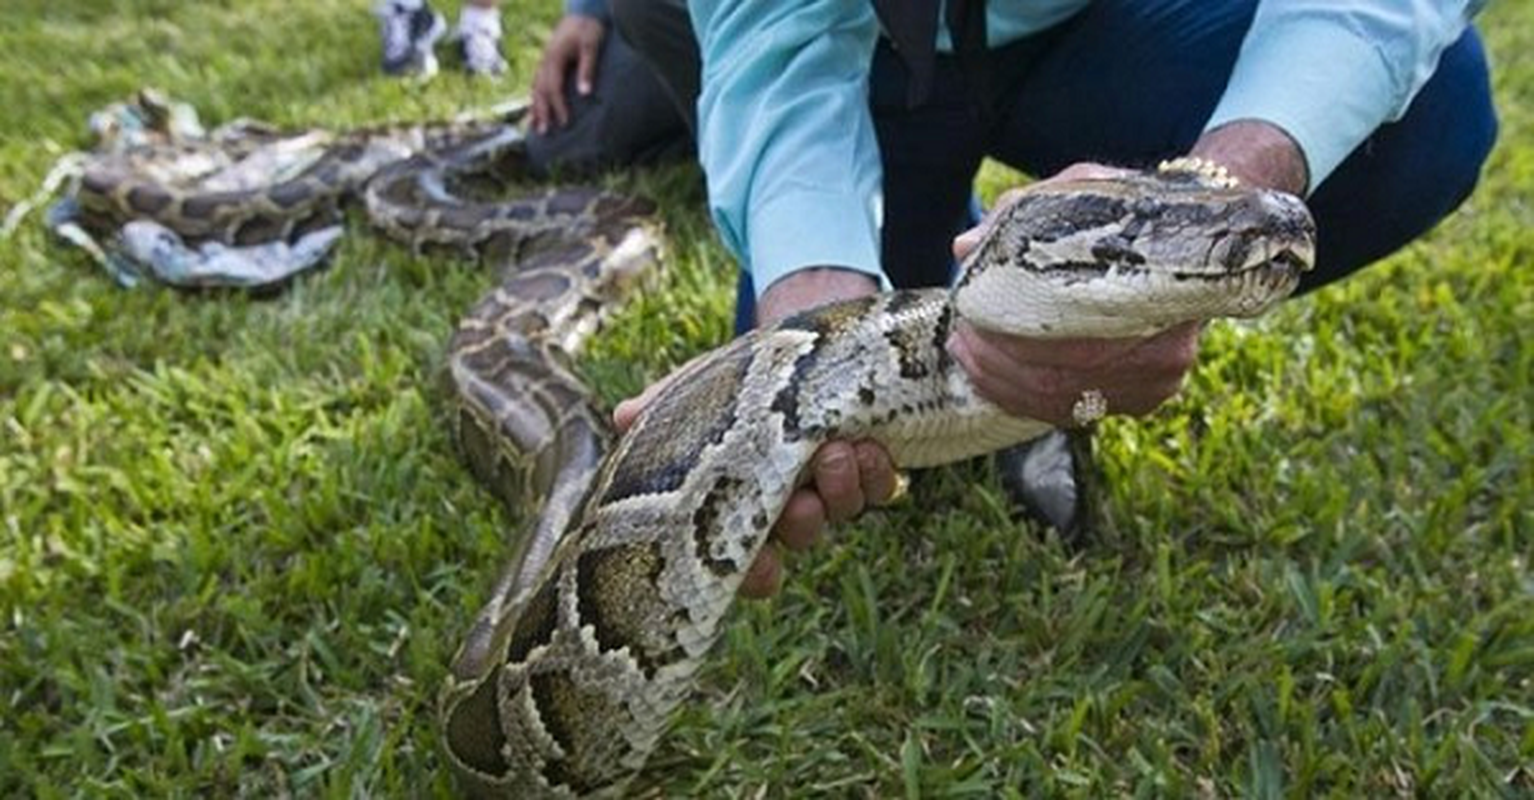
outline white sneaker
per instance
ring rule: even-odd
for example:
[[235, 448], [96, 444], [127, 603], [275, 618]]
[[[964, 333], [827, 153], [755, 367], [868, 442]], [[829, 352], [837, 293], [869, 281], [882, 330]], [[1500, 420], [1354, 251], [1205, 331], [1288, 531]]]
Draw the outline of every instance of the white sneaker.
[[453, 36], [459, 43], [465, 70], [471, 74], [491, 76], [499, 76], [507, 70], [507, 63], [500, 51], [501, 30], [498, 11], [486, 11], [465, 7]]
[[418, 75], [429, 78], [437, 72], [438, 64], [434, 51], [435, 44], [446, 32], [445, 17], [431, 10], [424, 2], [413, 8], [388, 0], [382, 0], [373, 12], [379, 18], [382, 47], [382, 70], [389, 75]]

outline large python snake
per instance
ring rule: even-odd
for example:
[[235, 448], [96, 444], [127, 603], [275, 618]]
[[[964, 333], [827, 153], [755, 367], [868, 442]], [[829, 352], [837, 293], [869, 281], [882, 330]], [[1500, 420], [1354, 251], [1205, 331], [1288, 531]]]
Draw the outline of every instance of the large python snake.
[[659, 242], [642, 201], [589, 190], [553, 189], [508, 202], [463, 198], [466, 187], [515, 163], [521, 139], [512, 127], [458, 136], [391, 133], [379, 139], [348, 137], [297, 178], [234, 196], [173, 185], [117, 164], [85, 176], [82, 204], [102, 214], [149, 216], [174, 229], [244, 241], [258, 235], [286, 235], [360, 186], [373, 223], [416, 249], [444, 248], [500, 264], [502, 279], [463, 319], [447, 350], [458, 438], [473, 470], [511, 505], [542, 504], [532, 530], [522, 538], [453, 663], [441, 707], [446, 753], [467, 792], [480, 797], [619, 797], [650, 754], [718, 636], [741, 580], [819, 444], [836, 437], [880, 440], [901, 468], [937, 465], [989, 452], [1042, 434], [1045, 423], [1008, 416], [976, 393], [943, 344], [957, 323], [1039, 338], [1146, 336], [1185, 321], [1256, 316], [1288, 295], [1313, 258], [1314, 225], [1300, 199], [1244, 187], [1199, 163], [1180, 162], [1117, 178], [1043, 183], [1002, 211], [967, 260], [955, 288], [891, 292], [803, 312], [695, 359], [680, 370], [617, 442], [569, 363], [582, 340], [659, 258]]

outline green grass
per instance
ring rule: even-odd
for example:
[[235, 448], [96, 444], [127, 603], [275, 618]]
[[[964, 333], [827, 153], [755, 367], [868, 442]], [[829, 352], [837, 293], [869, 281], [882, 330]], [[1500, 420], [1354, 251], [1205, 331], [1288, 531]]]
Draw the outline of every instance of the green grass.
[[[1106, 535], [1076, 553], [1011, 521], [985, 467], [938, 471], [911, 504], [836, 530], [832, 544], [797, 560], [783, 596], [739, 612], [690, 705], [643, 780], [671, 797], [1534, 795], [1534, 436], [1534, 362], [1527, 331], [1534, 314], [1534, 6], [1507, 1], [1487, 14], [1505, 128], [1477, 197], [1426, 240], [1345, 285], [1290, 304], [1260, 325], [1215, 327], [1185, 394], [1149, 421], [1108, 423], [1100, 445], [1111, 488]], [[357, 228], [329, 267], [272, 299], [117, 287], [81, 256], [52, 242], [32, 219], [0, 253], [0, 796], [421, 796], [450, 792], [431, 714], [446, 661], [489, 586], [511, 519], [469, 478], [446, 437], [434, 379], [450, 327], [489, 279], [469, 265], [417, 259]], [[448, 73], [425, 89], [377, 77], [373, 23], [362, 1], [7, 0], [0, 8], [0, 208], [31, 194], [57, 154], [81, 146], [86, 112], [148, 83], [194, 103], [211, 122], [247, 115], [286, 124], [336, 125], [442, 116], [524, 85], [555, 4], [510, 3], [513, 78], [499, 89]], [[625, 181], [663, 202], [673, 256], [671, 277], [600, 339], [586, 365], [605, 399], [621, 397], [726, 336], [732, 266], [708, 231], [697, 172], [682, 167]]]

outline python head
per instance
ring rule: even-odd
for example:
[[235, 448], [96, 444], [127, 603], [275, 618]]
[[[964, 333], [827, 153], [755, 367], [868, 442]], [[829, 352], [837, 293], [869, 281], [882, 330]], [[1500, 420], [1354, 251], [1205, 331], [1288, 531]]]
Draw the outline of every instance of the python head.
[[1257, 316], [1290, 294], [1314, 261], [1315, 222], [1301, 199], [1287, 193], [1242, 186], [1206, 163], [1186, 158], [1154, 170], [1115, 177], [1046, 182], [1024, 190], [1016, 203], [1003, 209], [967, 259], [954, 298], [960, 315], [983, 328], [1039, 338], [1146, 336], [1186, 319]]

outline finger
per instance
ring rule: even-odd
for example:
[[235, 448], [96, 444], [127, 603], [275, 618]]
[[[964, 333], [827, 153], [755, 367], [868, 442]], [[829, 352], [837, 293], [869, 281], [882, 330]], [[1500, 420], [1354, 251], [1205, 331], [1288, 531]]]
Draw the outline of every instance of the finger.
[[577, 69], [577, 91], [583, 96], [592, 94], [596, 71], [599, 50], [594, 41], [583, 41], [580, 48], [579, 59]]
[[640, 395], [620, 401], [615, 407], [612, 413], [612, 420], [616, 429], [621, 433], [627, 430], [653, 398], [654, 392], [654, 387], [647, 387]]
[[762, 549], [747, 571], [738, 589], [738, 593], [743, 597], [750, 599], [764, 599], [777, 593], [781, 586], [783, 569], [781, 556], [775, 547], [768, 545]]
[[1028, 189], [1028, 187], [1020, 187], [1006, 190], [997, 197], [990, 210], [985, 213], [977, 225], [965, 231], [955, 238], [952, 245], [953, 253], [956, 259], [962, 261], [979, 244], [995, 225], [996, 221], [1007, 208], [1017, 203]]
[[1140, 416], [1150, 413], [1179, 392], [1187, 371], [1178, 366], [1134, 361], [1097, 370], [1074, 370], [1023, 365], [1010, 372], [986, 367], [992, 362], [956, 345], [955, 356], [965, 368], [977, 392], [1013, 415], [1041, 420], [1062, 427], [1077, 426], [1076, 407], [1088, 391], [1098, 392], [1107, 402], [1108, 414]]
[[534, 90], [535, 102], [542, 104], [543, 129], [539, 133], [545, 133], [551, 125], [563, 126], [567, 118], [564, 95], [565, 89], [565, 76], [573, 55], [566, 48], [559, 46], [551, 46], [538, 66], [534, 77]]
[[850, 520], [862, 511], [865, 503], [859, 480], [856, 451], [850, 443], [842, 441], [828, 443], [820, 448], [814, 458], [812, 468], [813, 484], [824, 504], [828, 521], [835, 523]]
[[642, 411], [683, 374], [689, 371], [701, 358], [700, 357], [647, 386], [638, 396], [620, 401], [613, 410], [612, 418], [615, 427], [621, 434], [630, 427]]
[[952, 249], [955, 259], [963, 261], [994, 225], [995, 221], [1003, 210], [1016, 203], [1024, 193], [1055, 183], [1085, 180], [1098, 180], [1121, 176], [1135, 172], [1127, 168], [1115, 167], [1095, 162], [1081, 162], [1071, 165], [1052, 176], [1035, 182], [1027, 186], [1009, 189], [998, 196], [991, 209], [983, 218], [980, 224], [964, 232], [953, 240]]
[[886, 504], [893, 500], [898, 482], [895, 469], [887, 451], [884, 447], [873, 441], [860, 441], [854, 445], [862, 494], [866, 502], [878, 505]]
[[546, 133], [549, 122], [549, 107], [546, 95], [541, 86], [541, 78], [535, 76], [531, 99], [532, 103], [529, 120], [533, 130], [540, 135]]
[[558, 127], [563, 128], [568, 124], [569, 112], [565, 96], [564, 80], [562, 71], [558, 71], [557, 76], [552, 80], [553, 84], [549, 93], [550, 105], [554, 119]]
[[967, 258], [969, 254], [980, 242], [983, 238], [986, 228], [982, 226], [976, 226], [965, 231], [954, 239], [951, 246], [953, 255], [956, 261], [962, 261]]
[[799, 489], [791, 495], [773, 529], [772, 535], [782, 546], [795, 551], [803, 551], [812, 546], [817, 539], [826, 522], [826, 510], [820, 495], [809, 489]]
[[532, 91], [534, 104], [535, 130], [542, 135], [555, 123], [554, 104], [562, 99], [562, 88], [564, 68], [567, 58], [557, 46], [551, 45], [542, 58], [535, 71]]
[[1053, 339], [1030, 338], [987, 331], [961, 321], [955, 330], [955, 337], [965, 337], [989, 351], [1005, 354], [1010, 362], [1043, 366], [1053, 366], [1075, 370], [1087, 370], [1103, 368], [1121, 362], [1125, 357], [1157, 339], [1140, 337]]
[[948, 342], [949, 353], [959, 362], [978, 394], [996, 404], [1011, 415], [1044, 421], [1058, 426], [1069, 424], [1072, 406], [1083, 389], [1073, 378], [1081, 377], [1057, 368], [1033, 365], [1017, 361], [1006, 350], [971, 331], [957, 331]]
[[992, 228], [999, 213], [1007, 207], [1016, 203], [1022, 189], [1009, 189], [998, 196], [991, 210], [985, 213], [977, 225], [965, 231], [953, 240], [952, 251], [956, 260], [963, 261]]
[[961, 323], [950, 337], [947, 344], [948, 351], [961, 365], [977, 387], [983, 382], [991, 384], [1004, 379], [1019, 383], [1025, 373], [1040, 371], [1041, 367], [1029, 362], [1026, 352], [1020, 358], [1015, 350], [1002, 346], [991, 337], [965, 323]]

